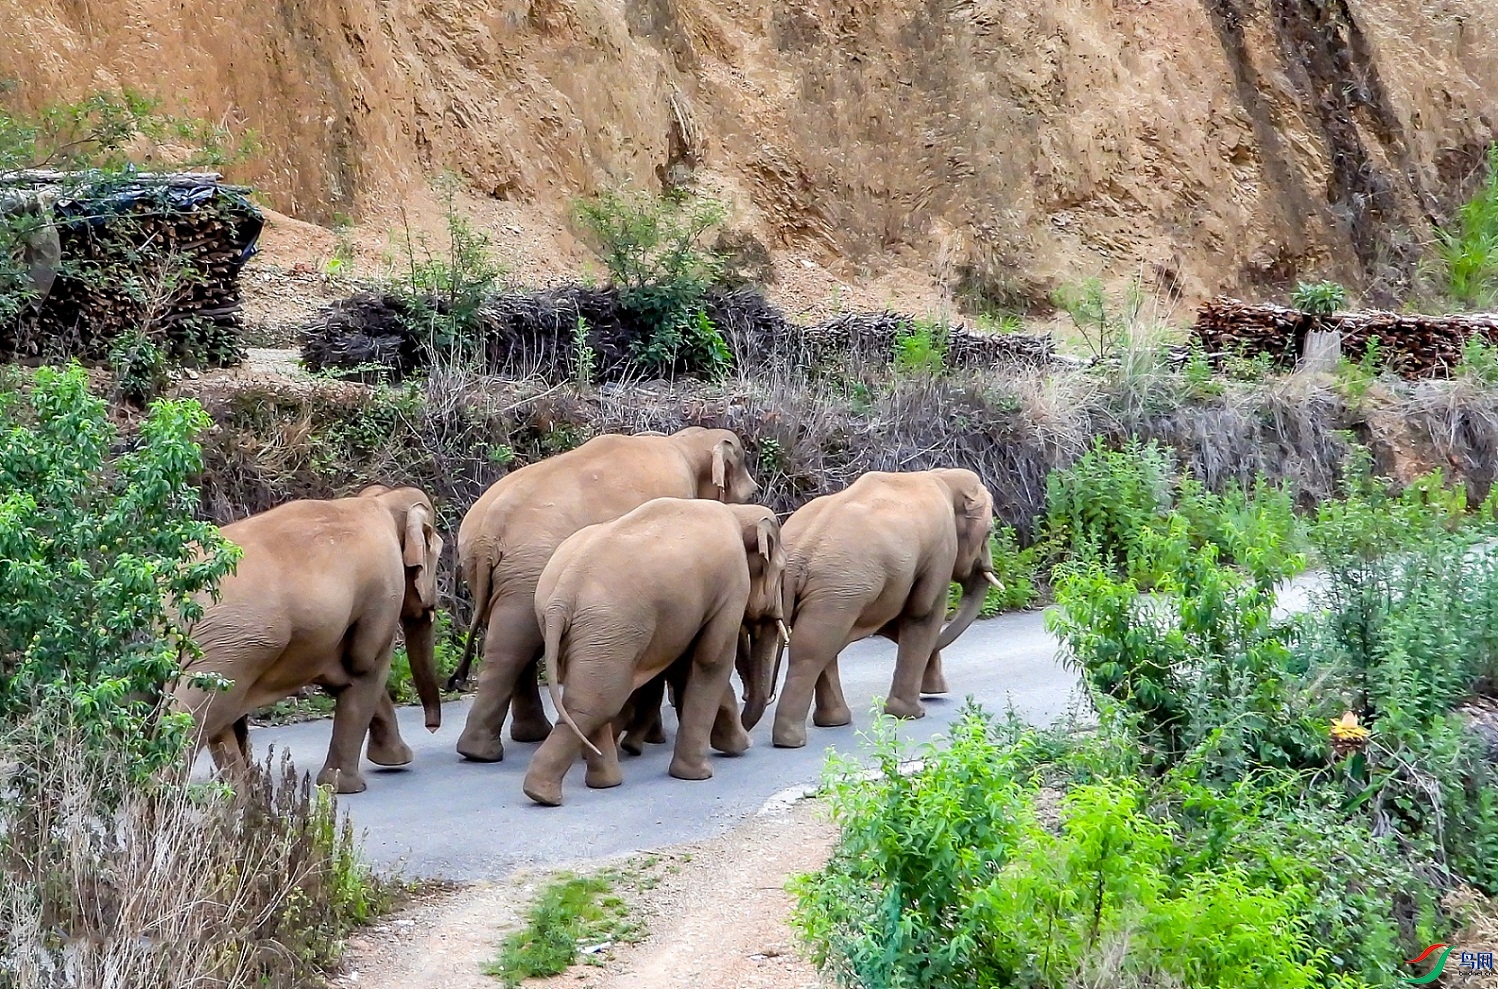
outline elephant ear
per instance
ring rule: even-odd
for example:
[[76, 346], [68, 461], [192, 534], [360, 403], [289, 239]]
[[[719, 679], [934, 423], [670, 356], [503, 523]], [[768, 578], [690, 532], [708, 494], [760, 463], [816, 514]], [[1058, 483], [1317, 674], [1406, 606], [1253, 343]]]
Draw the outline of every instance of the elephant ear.
[[721, 500], [726, 494], [726, 475], [727, 471], [726, 458], [730, 444], [726, 439], [716, 444], [713, 451], [712, 468], [712, 483], [718, 491]]
[[403, 550], [404, 564], [417, 597], [423, 607], [431, 608], [436, 606], [436, 582], [438, 562], [443, 544], [431, 523], [431, 512], [426, 506], [418, 504], [411, 507], [407, 514]]
[[970, 489], [959, 495], [956, 521], [959, 550], [955, 577], [961, 579], [971, 572], [986, 556], [987, 541], [992, 525], [993, 506], [991, 498], [985, 489]]

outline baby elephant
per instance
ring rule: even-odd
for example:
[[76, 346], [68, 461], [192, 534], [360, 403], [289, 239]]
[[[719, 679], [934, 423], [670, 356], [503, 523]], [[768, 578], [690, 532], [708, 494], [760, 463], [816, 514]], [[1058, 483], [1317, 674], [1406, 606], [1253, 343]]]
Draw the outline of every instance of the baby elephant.
[[[731, 685], [742, 625], [782, 625], [780, 584], [785, 561], [778, 522], [769, 508], [692, 499], [660, 498], [651, 501], [613, 521], [587, 526], [561, 542], [540, 576], [535, 599], [536, 616], [544, 634], [544, 660], [552, 698], [561, 718], [531, 760], [522, 789], [533, 800], [548, 807], [562, 804], [562, 781], [586, 742], [589, 748], [586, 784], [595, 789], [620, 785], [615, 723], [632, 693], [683, 657], [688, 665], [671, 776], [698, 781], [713, 776], [706, 759], [708, 747], [739, 755], [750, 745]], [[746, 670], [746, 703], [762, 710], [772, 687], [770, 669]]]

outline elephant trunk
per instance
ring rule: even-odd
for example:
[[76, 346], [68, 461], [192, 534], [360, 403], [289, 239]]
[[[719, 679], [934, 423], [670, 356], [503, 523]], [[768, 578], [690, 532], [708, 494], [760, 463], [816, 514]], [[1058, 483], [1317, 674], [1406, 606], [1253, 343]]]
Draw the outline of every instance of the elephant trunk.
[[963, 594], [957, 612], [939, 635], [935, 652], [947, 647], [969, 628], [980, 612], [990, 585], [1003, 589], [1002, 585], [987, 566], [981, 563], [962, 584]]
[[771, 700], [785, 645], [783, 640], [779, 622], [761, 622], [748, 637], [747, 649], [743, 649], [740, 674], [745, 686], [745, 701], [741, 713], [741, 723], [746, 731], [752, 730], [761, 719]]
[[429, 731], [435, 731], [440, 727], [442, 718], [441, 697], [435, 666], [435, 638], [434, 613], [428, 609], [420, 617], [404, 619], [402, 623], [408, 660], [413, 682], [425, 712], [425, 725]]

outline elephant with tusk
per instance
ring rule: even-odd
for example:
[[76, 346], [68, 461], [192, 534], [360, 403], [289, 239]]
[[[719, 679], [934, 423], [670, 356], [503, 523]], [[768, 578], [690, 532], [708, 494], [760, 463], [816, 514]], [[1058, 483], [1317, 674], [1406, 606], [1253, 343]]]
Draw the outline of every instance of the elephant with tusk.
[[511, 738], [522, 742], [545, 740], [552, 727], [542, 706], [536, 672], [544, 640], [533, 609], [537, 583], [553, 552], [565, 539], [586, 526], [611, 521], [656, 498], [701, 499], [745, 504], [759, 491], [748, 471], [744, 447], [732, 431], [692, 426], [669, 435], [601, 435], [568, 452], [516, 470], [491, 486], [465, 515], [458, 533], [458, 566], [474, 600], [474, 614], [460, 664], [448, 684], [453, 688], [467, 678], [479, 630], [487, 627], [477, 693], [456, 749], [468, 761], [491, 762], [503, 760], [502, 728], [514, 702]]
[[[775, 713], [772, 742], [779, 747], [800, 747], [806, 743], [806, 720], [815, 696], [814, 724], [825, 727], [849, 724], [852, 717], [842, 694], [836, 657], [851, 642], [876, 634], [898, 643], [896, 666], [884, 710], [892, 716], [924, 717], [919, 695], [947, 692], [939, 654], [977, 618], [989, 586], [1002, 586], [993, 573], [989, 539], [994, 513], [992, 496], [976, 473], [962, 468], [911, 472], [867, 472], [841, 492], [814, 499], [792, 515], [782, 527], [789, 560], [783, 584], [784, 612], [792, 625], [786, 680]], [[963, 588], [957, 613], [946, 623], [949, 585], [955, 581]], [[781, 652], [776, 635], [760, 634], [753, 648], [760, 652]]]
[[[680, 672], [680, 726], [669, 774], [684, 780], [702, 780], [713, 776], [706, 759], [709, 747], [728, 754], [740, 754], [750, 745], [731, 682], [743, 627], [775, 627], [782, 617], [780, 584], [786, 560], [775, 513], [761, 506], [726, 505], [703, 500], [662, 498], [651, 501], [616, 520], [583, 528], [561, 544], [540, 576], [534, 603], [536, 619], [543, 630], [544, 661], [554, 705], [566, 725], [558, 724], [532, 758], [522, 789], [536, 803], [552, 806], [562, 803], [562, 781], [584, 745], [588, 747], [586, 783], [596, 789], [620, 784], [615, 728], [632, 693], [673, 667]], [[771, 669], [742, 669], [750, 702], [762, 710], [771, 687]]]
[[[368, 735], [368, 759], [377, 765], [398, 766], [412, 762], [412, 751], [400, 736], [386, 686], [397, 629], [403, 630], [412, 675], [429, 731], [441, 726], [441, 696], [434, 663], [434, 619], [437, 600], [436, 574], [443, 541], [434, 528], [433, 503], [420, 489], [373, 485], [351, 498], [294, 501], [223, 527], [222, 536], [244, 549], [235, 573], [221, 583], [217, 601], [203, 597], [204, 615], [187, 631], [203, 654], [187, 662], [173, 691], [175, 703], [193, 715], [195, 727], [194, 757], [205, 743], [221, 770], [232, 770], [248, 757], [247, 714], [313, 683], [329, 689], [336, 696], [331, 744], [317, 783], [334, 785], [339, 793], [362, 792], [367, 786], [359, 770], [360, 749]], [[226, 692], [191, 685], [190, 676], [213, 673], [231, 682]]]

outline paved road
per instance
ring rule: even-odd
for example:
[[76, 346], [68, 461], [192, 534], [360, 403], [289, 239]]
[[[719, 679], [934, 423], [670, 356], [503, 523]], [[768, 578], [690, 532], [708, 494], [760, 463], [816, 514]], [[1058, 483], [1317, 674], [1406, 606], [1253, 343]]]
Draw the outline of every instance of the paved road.
[[[466, 719], [468, 700], [445, 704], [441, 731], [431, 735], [424, 729], [419, 707], [400, 709], [401, 731], [417, 755], [411, 766], [391, 771], [364, 763], [368, 790], [339, 800], [365, 835], [366, 857], [411, 876], [469, 879], [498, 878], [520, 867], [641, 851], [709, 837], [747, 818], [779, 791], [819, 780], [828, 750], [857, 754], [860, 731], [869, 727], [872, 701], [887, 691], [894, 660], [894, 644], [873, 638], [851, 645], [840, 657], [842, 683], [856, 720], [843, 728], [808, 728], [808, 746], [797, 750], [774, 749], [769, 742], [773, 708], [753, 733], [754, 747], [738, 758], [712, 755], [715, 778], [699, 783], [669, 778], [670, 745], [650, 745], [641, 757], [621, 756], [624, 784], [608, 790], [587, 790], [580, 761], [567, 777], [564, 806], [543, 809], [522, 795], [521, 783], [533, 746], [506, 741], [506, 760], [495, 764], [469, 763], [453, 747]], [[925, 698], [926, 718], [902, 724], [905, 737], [923, 741], [943, 731], [969, 694], [995, 714], [1011, 703], [1018, 714], [1035, 725], [1051, 723], [1079, 698], [1075, 676], [1057, 660], [1057, 642], [1044, 630], [1042, 615], [1033, 611], [977, 622], [943, 654], [950, 695]], [[320, 721], [282, 727], [253, 729], [250, 742], [259, 756], [270, 745], [289, 752], [303, 770], [316, 772], [325, 756], [331, 723]], [[1280, 596], [1283, 610], [1303, 608], [1306, 582], [1299, 582]], [[670, 708], [665, 705], [668, 735], [675, 740]]]
[[[753, 814], [770, 797], [786, 788], [818, 781], [829, 748], [849, 755], [859, 750], [858, 732], [869, 727], [872, 699], [887, 692], [896, 650], [892, 643], [873, 639], [853, 644], [840, 657], [840, 672], [855, 723], [841, 728], [808, 727], [808, 746], [798, 750], [774, 749], [769, 742], [773, 707], [752, 734], [754, 746], [740, 757], [711, 756], [715, 777], [703, 782], [678, 781], [667, 774], [671, 745], [649, 745], [639, 758], [620, 754], [624, 784], [604, 791], [585, 787], [581, 762], [567, 775], [564, 806], [544, 809], [523, 796], [520, 783], [535, 746], [506, 741], [506, 760], [491, 764], [467, 763], [454, 750], [470, 701], [444, 704], [442, 728], [434, 735], [425, 731], [419, 706], [399, 710], [402, 735], [416, 752], [412, 765], [392, 771], [364, 763], [368, 790], [339, 798], [358, 829], [366, 830], [365, 853], [370, 860], [414, 876], [460, 879], [498, 878], [519, 867], [644, 850], [712, 836]], [[907, 738], [924, 741], [944, 729], [969, 693], [995, 713], [1009, 702], [1028, 720], [1045, 724], [1066, 711], [1076, 679], [1056, 660], [1056, 642], [1044, 631], [1040, 613], [1020, 613], [975, 623], [942, 657], [952, 694], [926, 698], [927, 717], [904, 725]], [[317, 772], [325, 755], [332, 723], [325, 720], [281, 727], [252, 729], [250, 741], [258, 757], [272, 744], [277, 753], [288, 749], [301, 770]], [[675, 738], [670, 704], [665, 706], [668, 737]]]

